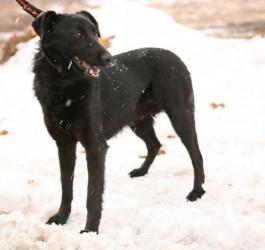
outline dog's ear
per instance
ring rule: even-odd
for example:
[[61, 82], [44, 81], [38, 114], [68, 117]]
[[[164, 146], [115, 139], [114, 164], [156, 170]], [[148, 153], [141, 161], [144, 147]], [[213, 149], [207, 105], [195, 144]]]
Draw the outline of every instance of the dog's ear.
[[49, 11], [41, 15], [34, 20], [32, 24], [33, 28], [37, 34], [38, 36], [42, 37], [45, 33], [50, 32], [54, 29], [58, 16], [55, 11]]
[[95, 17], [88, 12], [86, 11], [81, 11], [76, 14], [79, 14], [89, 19], [96, 27], [96, 31], [99, 38], [101, 37], [100, 31], [99, 30], [99, 26], [97, 20], [94, 18]]

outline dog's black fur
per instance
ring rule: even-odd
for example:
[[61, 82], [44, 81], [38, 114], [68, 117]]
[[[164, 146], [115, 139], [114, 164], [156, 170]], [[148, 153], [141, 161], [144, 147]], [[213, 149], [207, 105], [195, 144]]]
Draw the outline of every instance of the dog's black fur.
[[[176, 55], [169, 51], [161, 49], [149, 48], [135, 50], [112, 57], [98, 42], [99, 33], [98, 24], [91, 14], [84, 11], [74, 14], [57, 14], [51, 10], [34, 20], [33, 25], [36, 32], [40, 37], [40, 47], [35, 59], [34, 68], [35, 77], [34, 84], [35, 93], [42, 107], [46, 126], [50, 134], [57, 144], [61, 171], [62, 197], [59, 210], [47, 223], [65, 224], [71, 211], [71, 203], [73, 196], [73, 176], [75, 164], [77, 142], [81, 142], [86, 151], [89, 177], [87, 196], [87, 220], [84, 232], [91, 231], [98, 232], [102, 206], [102, 196], [104, 188], [104, 165], [107, 148], [107, 140], [119, 132], [123, 127], [128, 126], [145, 142], [148, 150], [148, 155], [141, 167], [130, 172], [131, 177], [145, 176], [161, 145], [155, 134], [153, 126], [154, 116], [164, 110], [169, 117], [173, 127], [187, 149], [191, 158], [194, 169], [194, 187], [186, 199], [194, 201], [205, 193], [202, 187], [204, 180], [203, 160], [198, 146], [194, 116], [194, 99], [190, 75], [185, 65]], [[88, 72], [87, 64], [97, 66], [101, 71], [98, 77], [96, 71]], [[78, 58], [79, 62], [86, 61], [85, 68], [80, 67], [74, 58]]]

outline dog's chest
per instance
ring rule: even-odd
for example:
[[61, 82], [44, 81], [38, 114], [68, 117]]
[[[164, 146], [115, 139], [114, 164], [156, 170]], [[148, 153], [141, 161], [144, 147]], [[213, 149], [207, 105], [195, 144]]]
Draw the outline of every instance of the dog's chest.
[[86, 96], [87, 95], [83, 94], [79, 96], [70, 96], [72, 95], [61, 96], [54, 99], [51, 103], [46, 106], [46, 111], [53, 120], [60, 123], [61, 125], [66, 123], [73, 122], [76, 120], [80, 120], [80, 117], [86, 113], [87, 107], [87, 103]]
[[80, 120], [80, 117], [84, 117], [87, 110], [87, 101], [88, 99], [86, 91], [73, 92], [75, 91], [65, 91], [47, 88], [43, 87], [44, 88], [36, 89], [36, 95], [42, 107], [47, 127], [53, 131], [57, 130], [62, 131], [69, 133], [73, 130], [75, 122]]
[[51, 136], [56, 140], [66, 136], [74, 138], [79, 141], [82, 136], [80, 133], [85, 125], [87, 120], [87, 108], [86, 97], [83, 95], [78, 98], [74, 98], [69, 96], [65, 98], [60, 101], [57, 100], [49, 105], [43, 106], [43, 110], [45, 119], [45, 123], [48, 130]]

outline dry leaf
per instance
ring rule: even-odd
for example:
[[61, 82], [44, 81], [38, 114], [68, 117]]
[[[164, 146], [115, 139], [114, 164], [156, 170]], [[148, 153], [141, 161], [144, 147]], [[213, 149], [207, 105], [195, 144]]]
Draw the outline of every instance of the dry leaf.
[[111, 40], [115, 37], [113, 36], [105, 38], [100, 38], [99, 41], [101, 45], [107, 49], [111, 46]]
[[35, 184], [35, 180], [30, 179], [30, 180], [27, 181], [27, 184], [30, 185], [34, 185]]
[[172, 135], [167, 135], [168, 140], [169, 139], [173, 139], [177, 137], [175, 134], [170, 134]]
[[10, 133], [6, 130], [2, 130], [1, 132], [0, 130], [0, 136], [4, 136]]
[[166, 153], [165, 149], [161, 148], [158, 153], [157, 155], [165, 155]]
[[222, 108], [223, 109], [226, 107], [224, 103], [214, 103], [214, 102], [209, 105], [212, 109]]
[[[166, 153], [165, 149], [161, 148], [160, 149], [157, 154], [158, 156], [161, 155], [165, 155]], [[148, 156], [144, 155], [140, 155], [139, 157], [140, 159], [144, 159]]]

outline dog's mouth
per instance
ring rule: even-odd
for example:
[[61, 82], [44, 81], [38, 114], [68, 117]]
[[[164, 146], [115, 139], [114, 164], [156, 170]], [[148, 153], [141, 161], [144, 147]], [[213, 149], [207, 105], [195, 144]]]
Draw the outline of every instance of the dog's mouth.
[[88, 76], [92, 78], [98, 78], [100, 74], [100, 69], [96, 66], [94, 66], [89, 64], [85, 61], [80, 59], [80, 58], [76, 56], [77, 57], [74, 57], [73, 61], [78, 67], [78, 68], [82, 70], [86, 76]]

